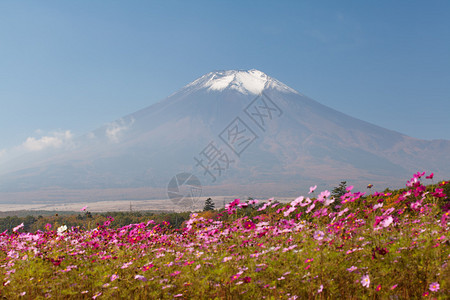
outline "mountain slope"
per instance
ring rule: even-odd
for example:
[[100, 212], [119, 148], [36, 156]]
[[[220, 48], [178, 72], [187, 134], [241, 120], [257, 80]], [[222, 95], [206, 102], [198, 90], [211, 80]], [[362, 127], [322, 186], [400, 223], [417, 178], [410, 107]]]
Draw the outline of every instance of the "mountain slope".
[[[399, 186], [405, 177], [418, 170], [433, 171], [442, 177], [450, 177], [450, 141], [425, 141], [412, 138], [348, 116], [304, 96], [280, 82], [257, 70], [244, 71], [222, 71], [208, 73], [162, 101], [73, 140], [70, 147], [63, 150], [42, 151], [21, 158], [10, 171], [0, 174], [0, 201], [10, 201], [18, 192], [25, 200], [45, 200], [64, 201], [69, 190], [73, 201], [92, 197], [93, 192], [100, 198], [104, 190], [107, 199], [145, 199], [164, 196], [167, 185], [174, 175], [184, 172], [194, 173], [209, 194], [229, 195], [239, 193], [243, 195], [277, 195], [294, 196], [314, 183], [329, 188], [344, 180], [362, 186], [370, 182], [385, 186]], [[122, 190], [116, 195], [106, 190]]]

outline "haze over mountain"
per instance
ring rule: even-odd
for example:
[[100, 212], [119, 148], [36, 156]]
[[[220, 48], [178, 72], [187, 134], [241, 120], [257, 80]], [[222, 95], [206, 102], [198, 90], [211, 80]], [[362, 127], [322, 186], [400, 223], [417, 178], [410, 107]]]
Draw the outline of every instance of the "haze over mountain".
[[324, 188], [331, 188], [343, 180], [361, 187], [371, 183], [381, 188], [402, 186], [407, 178], [416, 171], [432, 171], [440, 178], [450, 178], [450, 141], [442, 140], [424, 141], [383, 128], [344, 114], [310, 99], [275, 79], [258, 70], [209, 72], [160, 102], [131, 114], [77, 138], [67, 133], [62, 135], [56, 147], [36, 147], [26, 154], [4, 164], [0, 172], [0, 202], [46, 202], [146, 199], [167, 197], [167, 186], [171, 179], [179, 173], [191, 173], [198, 177], [206, 195], [245, 195], [257, 197], [282, 196], [297, 196], [304, 193], [310, 185], [316, 184]]

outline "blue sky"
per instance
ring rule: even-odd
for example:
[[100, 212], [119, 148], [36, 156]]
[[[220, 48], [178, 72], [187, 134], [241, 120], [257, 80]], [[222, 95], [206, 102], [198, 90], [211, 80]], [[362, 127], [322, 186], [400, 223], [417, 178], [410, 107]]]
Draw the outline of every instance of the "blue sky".
[[10, 152], [30, 138], [39, 139], [64, 135], [77, 136], [159, 101], [205, 73], [216, 70], [257, 68], [315, 100], [353, 116], [414, 137], [426, 139], [450, 139], [450, 1], [82, 1], [0, 1], [0, 156]]

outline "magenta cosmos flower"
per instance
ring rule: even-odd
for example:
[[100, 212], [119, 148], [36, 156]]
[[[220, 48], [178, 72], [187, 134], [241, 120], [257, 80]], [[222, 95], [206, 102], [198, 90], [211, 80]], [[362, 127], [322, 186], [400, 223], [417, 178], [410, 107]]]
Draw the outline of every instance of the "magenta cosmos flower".
[[245, 222], [243, 227], [246, 229], [254, 229], [256, 226], [253, 222], [249, 221], [247, 221]]

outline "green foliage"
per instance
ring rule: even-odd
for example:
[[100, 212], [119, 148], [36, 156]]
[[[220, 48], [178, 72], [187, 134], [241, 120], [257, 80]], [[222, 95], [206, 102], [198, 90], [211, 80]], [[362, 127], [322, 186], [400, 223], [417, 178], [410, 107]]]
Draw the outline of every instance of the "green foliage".
[[207, 198], [205, 201], [205, 202], [204, 206], [203, 211], [207, 211], [214, 210], [215, 208], [215, 204], [211, 198]]
[[6, 230], [11, 231], [15, 227], [23, 223], [24, 225], [23, 230], [30, 232], [34, 232], [38, 230], [45, 230], [46, 224], [51, 224], [53, 229], [62, 225], [65, 225], [69, 227], [78, 227], [88, 229], [92, 229], [103, 224], [110, 216], [115, 220], [109, 225], [113, 228], [119, 228], [130, 224], [146, 222], [150, 219], [153, 219], [156, 223], [168, 222], [172, 228], [180, 228], [184, 222], [189, 218], [190, 212], [184, 212], [179, 213], [171, 212], [164, 212], [136, 211], [97, 213], [92, 213], [88, 211], [82, 214], [63, 215], [55, 214], [48, 216], [41, 216], [37, 218], [31, 215], [22, 217], [14, 216], [8, 216], [4, 218], [0, 218], [0, 233]]
[[332, 190], [331, 195], [333, 197], [337, 200], [339, 200], [341, 196], [342, 196], [347, 192], [346, 187], [347, 189], [347, 182], [345, 181], [341, 181], [339, 185]]

